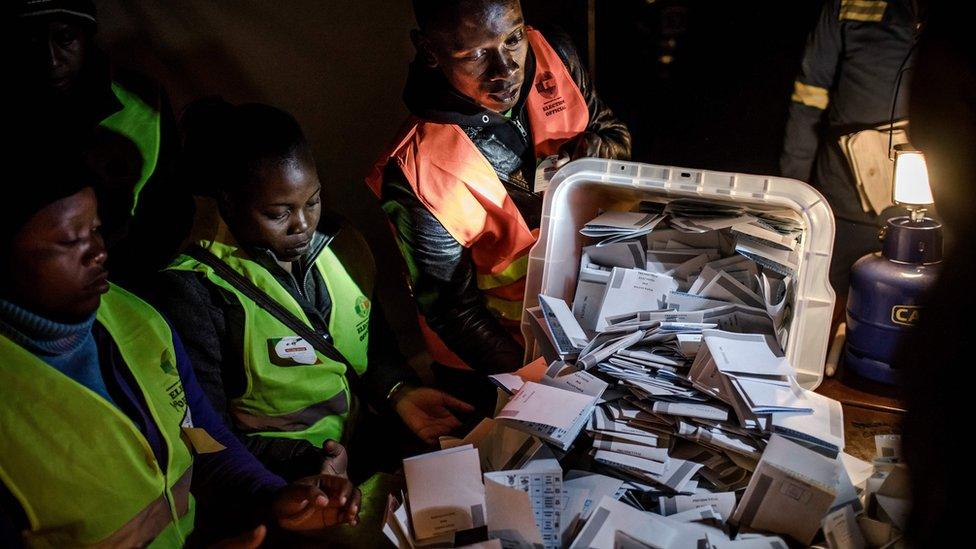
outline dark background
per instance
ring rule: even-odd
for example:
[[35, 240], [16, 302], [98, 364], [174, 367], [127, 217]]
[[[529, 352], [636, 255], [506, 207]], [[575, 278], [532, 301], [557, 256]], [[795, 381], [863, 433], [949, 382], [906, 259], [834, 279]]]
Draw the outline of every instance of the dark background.
[[[329, 206], [349, 219], [372, 243], [381, 274], [381, 297], [395, 314], [405, 352], [419, 351], [411, 319], [412, 304], [396, 276], [400, 266], [386, 222], [362, 179], [406, 116], [400, 96], [413, 50], [408, 33], [415, 25], [409, 0], [286, 1], [99, 0], [99, 42], [117, 64], [138, 69], [164, 83], [177, 114], [191, 100], [206, 95], [220, 95], [232, 102], [259, 101], [285, 108], [300, 121], [315, 150]], [[775, 175], [789, 98], [805, 40], [816, 19], [821, 0], [754, 0], [750, 2], [698, 0], [521, 0], [529, 24], [557, 24], [573, 37], [602, 97], [629, 126], [634, 138], [634, 160], [665, 165]]]

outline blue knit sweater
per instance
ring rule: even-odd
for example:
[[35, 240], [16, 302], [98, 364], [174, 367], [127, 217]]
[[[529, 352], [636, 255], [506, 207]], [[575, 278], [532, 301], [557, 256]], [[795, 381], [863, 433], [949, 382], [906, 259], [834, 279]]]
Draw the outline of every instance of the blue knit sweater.
[[112, 401], [101, 373], [97, 347], [92, 332], [92, 326], [95, 320], [94, 312], [88, 319], [76, 324], [64, 324], [44, 318], [6, 300], [0, 299], [0, 332], [15, 342], [33, 353], [48, 364], [111, 402]]

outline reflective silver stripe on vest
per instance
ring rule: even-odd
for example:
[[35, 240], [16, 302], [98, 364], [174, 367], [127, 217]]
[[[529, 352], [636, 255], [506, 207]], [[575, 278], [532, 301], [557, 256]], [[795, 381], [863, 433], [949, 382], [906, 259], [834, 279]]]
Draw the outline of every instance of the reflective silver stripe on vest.
[[[119, 548], [146, 547], [173, 522], [166, 495], [160, 495], [125, 524], [106, 538], [88, 547], [101, 548]], [[175, 505], [179, 517], [183, 517], [189, 510], [190, 489], [192, 478], [192, 465], [172, 487]], [[63, 537], [60, 533], [48, 532], [42, 533], [25, 533], [25, 541], [28, 546], [33, 545], [31, 539], [44, 540], [43, 543], [55, 546], [76, 545], [78, 541]]]
[[238, 409], [233, 410], [234, 416], [241, 430], [254, 431], [277, 431], [292, 432], [301, 431], [309, 428], [327, 416], [345, 414], [349, 409], [348, 398], [344, 389], [333, 397], [327, 400], [292, 413], [276, 416], [262, 416], [254, 415], [246, 411]]
[[192, 472], [193, 466], [191, 465], [188, 469], [173, 486], [171, 490], [173, 497], [178, 517], [183, 517], [188, 512], [190, 503], [190, 492], [192, 477]]

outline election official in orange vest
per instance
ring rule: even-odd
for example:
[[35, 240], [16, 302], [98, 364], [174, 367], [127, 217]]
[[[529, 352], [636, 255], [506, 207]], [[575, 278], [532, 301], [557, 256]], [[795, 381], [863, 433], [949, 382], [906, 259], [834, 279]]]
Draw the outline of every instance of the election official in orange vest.
[[581, 157], [629, 158], [632, 143], [628, 129], [599, 98], [571, 41], [562, 32], [537, 30], [525, 23], [519, 0], [413, 0], [418, 28], [410, 34], [418, 54], [411, 64], [403, 97], [411, 115], [367, 178], [367, 184], [379, 196], [405, 260], [428, 350], [435, 362], [435, 375], [469, 368], [486, 374], [515, 371], [522, 365], [523, 343], [519, 330], [528, 254], [538, 236], [543, 194], [533, 187], [538, 162], [555, 155], [562, 162]]

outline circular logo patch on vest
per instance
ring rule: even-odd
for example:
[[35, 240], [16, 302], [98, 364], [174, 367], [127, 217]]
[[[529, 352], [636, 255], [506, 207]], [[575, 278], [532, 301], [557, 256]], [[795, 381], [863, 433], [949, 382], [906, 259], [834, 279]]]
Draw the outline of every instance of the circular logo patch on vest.
[[371, 306], [371, 302], [366, 296], [361, 296], [356, 299], [355, 305], [355, 313], [362, 318], [366, 318], [369, 314]]
[[553, 74], [549, 71], [543, 71], [537, 78], [535, 84], [536, 89], [545, 99], [553, 99], [557, 94], [557, 89], [556, 80]]

